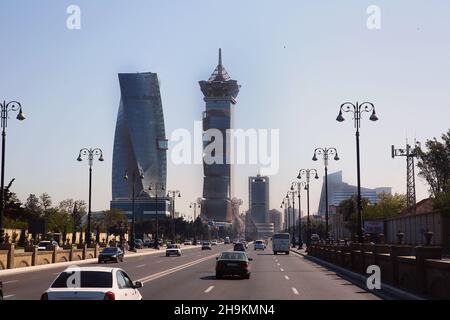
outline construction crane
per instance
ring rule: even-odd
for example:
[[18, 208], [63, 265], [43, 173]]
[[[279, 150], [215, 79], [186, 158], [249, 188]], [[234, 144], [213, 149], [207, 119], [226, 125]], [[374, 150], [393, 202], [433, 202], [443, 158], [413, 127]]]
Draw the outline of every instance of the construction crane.
[[409, 208], [413, 207], [416, 203], [415, 178], [415, 167], [414, 158], [416, 158], [418, 154], [418, 150], [420, 147], [420, 143], [416, 141], [414, 147], [412, 147], [406, 142], [406, 148], [395, 148], [393, 144], [391, 147], [391, 152], [392, 158], [399, 157], [401, 156], [406, 157], [407, 165], [407, 177], [406, 181], [407, 189], [407, 207]]

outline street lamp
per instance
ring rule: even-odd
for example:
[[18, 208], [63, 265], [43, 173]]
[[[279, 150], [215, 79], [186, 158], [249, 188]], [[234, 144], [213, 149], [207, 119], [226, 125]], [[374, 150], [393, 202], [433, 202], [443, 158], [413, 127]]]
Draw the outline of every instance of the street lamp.
[[150, 183], [149, 187], [149, 191], [152, 191], [154, 188], [155, 190], [156, 212], [156, 235], [154, 243], [154, 247], [155, 249], [159, 249], [159, 224], [158, 205], [158, 189], [161, 190], [165, 190], [165, 187], [163, 183], [156, 182], [154, 183]]
[[357, 102], [354, 104], [350, 102], [346, 102], [341, 105], [339, 113], [336, 119], [338, 122], [342, 122], [345, 120], [343, 116], [343, 112], [349, 112], [353, 113], [354, 125], [356, 129], [356, 142], [357, 164], [357, 188], [358, 192], [357, 199], [357, 211], [358, 217], [357, 230], [359, 242], [363, 243], [362, 205], [361, 190], [360, 167], [360, 160], [359, 131], [361, 119], [361, 114], [364, 112], [372, 112], [369, 120], [374, 121], [378, 120], [375, 110], [374, 104], [370, 102], [364, 102], [360, 104]]
[[297, 248], [302, 249], [303, 247], [302, 235], [301, 230], [301, 188], [306, 186], [306, 183], [303, 181], [293, 181], [291, 185], [291, 190], [294, 190], [295, 187], [297, 187], [298, 199], [299, 206], [298, 204], [299, 210], [299, 227], [298, 225], [299, 233], [299, 247]]
[[296, 189], [295, 191], [292, 185], [289, 191], [287, 193], [287, 197], [292, 196], [292, 221], [293, 231], [292, 242], [294, 248], [296, 243], [295, 234], [296, 234], [295, 227], [295, 196], [296, 196], [298, 192]]
[[[132, 179], [132, 219], [131, 228], [130, 251], [135, 251], [135, 184], [138, 177], [142, 180], [144, 179], [144, 174], [141, 169], [134, 171], [133, 170]], [[125, 170], [124, 179], [124, 180], [128, 180], [129, 179], [127, 170], [126, 172]]]
[[303, 176], [307, 179], [306, 180], [305, 190], [307, 190], [307, 235], [306, 244], [308, 249], [310, 245], [310, 240], [311, 236], [310, 232], [311, 232], [310, 211], [310, 181], [311, 173], [315, 174], [314, 178], [319, 180], [319, 177], [316, 169], [301, 169], [298, 174], [297, 179], [301, 179]]
[[337, 149], [333, 147], [329, 148], [320, 148], [320, 147], [315, 149], [314, 154], [312, 159], [313, 161], [317, 161], [318, 160], [317, 155], [321, 155], [323, 156], [325, 172], [325, 204], [326, 208], [325, 209], [326, 231], [327, 243], [329, 239], [330, 238], [329, 229], [329, 218], [328, 195], [328, 165], [329, 157], [330, 155], [334, 155], [334, 160], [337, 161], [339, 160], [339, 155], [338, 157]]
[[178, 190], [169, 190], [167, 194], [167, 196], [172, 202], [172, 236], [173, 242], [175, 245], [175, 215], [175, 198], [177, 197], [181, 197], [180, 191]]
[[5, 195], [4, 190], [5, 161], [5, 152], [6, 134], [6, 130], [8, 118], [8, 113], [11, 111], [15, 112], [20, 111], [16, 117], [17, 120], [21, 121], [25, 120], [25, 116], [22, 110], [20, 102], [14, 101], [7, 102], [3, 100], [3, 103], [0, 103], [1, 111], [2, 142], [1, 179], [0, 205], [0, 244], [4, 244], [5, 236], [3, 228], [3, 219], [5, 203], [4, 202]]
[[287, 233], [289, 233], [289, 211], [287, 209], [289, 205], [289, 199], [286, 197], [284, 197], [281, 203], [280, 208], [283, 208], [284, 205], [285, 215], [285, 228]]
[[87, 156], [89, 168], [89, 190], [88, 213], [88, 217], [87, 228], [85, 234], [85, 238], [89, 247], [91, 243], [91, 198], [92, 188], [92, 169], [94, 157], [96, 156], [98, 157], [98, 161], [103, 162], [104, 160], [101, 148], [82, 148], [79, 153], [77, 161], [81, 162], [83, 156]]

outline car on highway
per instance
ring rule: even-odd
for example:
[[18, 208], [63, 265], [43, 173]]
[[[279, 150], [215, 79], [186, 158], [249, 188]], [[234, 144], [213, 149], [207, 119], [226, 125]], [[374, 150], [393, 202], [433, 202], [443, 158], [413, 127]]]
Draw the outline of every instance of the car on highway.
[[142, 283], [138, 281], [133, 282], [129, 276], [121, 268], [99, 267], [72, 267], [72, 265], [59, 274], [47, 290], [41, 295], [41, 300], [142, 300], [142, 297], [138, 289], [142, 287]]
[[211, 245], [217, 245], [218, 244], [217, 240], [212, 240], [211, 243]]
[[226, 251], [221, 253], [219, 257], [217, 257], [216, 268], [216, 278], [219, 279], [225, 276], [240, 276], [244, 278], [249, 279], [251, 274], [250, 269], [250, 262], [253, 258], [249, 258], [245, 252], [233, 251]]
[[211, 250], [212, 248], [212, 246], [210, 242], [209, 241], [206, 241], [202, 242], [202, 244], [201, 249], [204, 250]]
[[239, 242], [238, 242], [234, 244], [233, 251], [244, 251], [244, 252], [246, 251], [245, 246], [243, 243]]
[[166, 250], [166, 256], [177, 255], [177, 256], [181, 256], [182, 253], [181, 248], [179, 244], [168, 244]]
[[190, 240], [185, 240], [184, 243], [184, 245], [192, 245], [192, 241]]
[[38, 251], [43, 251], [47, 250], [47, 247], [50, 246], [54, 246], [59, 250], [60, 248], [57, 242], [53, 240], [52, 241], [44, 240], [45, 241], [40, 241], [37, 246], [38, 247]]
[[254, 250], [264, 250], [266, 248], [265, 244], [263, 240], [256, 240], [254, 243]]
[[98, 257], [98, 262], [99, 264], [104, 262], [105, 263], [112, 261], [117, 263], [120, 262], [118, 261], [123, 262], [124, 256], [124, 252], [118, 247], [107, 247], [102, 250]]
[[277, 233], [273, 235], [272, 245], [272, 249], [275, 255], [279, 254], [277, 253], [279, 252], [283, 252], [289, 255], [290, 249], [290, 234], [288, 233]]
[[148, 239], [147, 239], [145, 240], [144, 241], [144, 247], [150, 248], [151, 247], [155, 244], [154, 243], [152, 240]]
[[312, 242], [316, 242], [320, 241], [320, 236], [317, 234], [312, 234], [311, 236], [311, 240]]

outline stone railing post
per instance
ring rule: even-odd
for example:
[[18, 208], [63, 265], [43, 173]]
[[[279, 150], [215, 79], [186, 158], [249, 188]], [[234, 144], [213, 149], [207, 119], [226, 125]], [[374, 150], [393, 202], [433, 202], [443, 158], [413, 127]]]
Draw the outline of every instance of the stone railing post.
[[52, 249], [52, 263], [56, 263], [57, 259], [57, 248], [58, 247], [54, 246], [49, 247]]
[[417, 275], [416, 273], [417, 281], [417, 288], [420, 293], [425, 294], [427, 293], [426, 276], [426, 259], [442, 259], [442, 247], [424, 246], [415, 247], [416, 265]]
[[70, 247], [69, 257], [69, 261], [73, 261], [74, 253], [74, 251], [76, 247], [73, 245]]
[[390, 255], [392, 267], [393, 278], [392, 278], [394, 286], [399, 284], [399, 280], [398, 259], [399, 256], [409, 256], [413, 255], [413, 249], [411, 246], [405, 245], [392, 245], [390, 248]]
[[94, 257], [97, 258], [98, 258], [99, 252], [99, 245], [97, 244], [96, 243], [95, 248]]
[[14, 244], [7, 243], [2, 246], [2, 247], [4, 250], [8, 250], [7, 264], [6, 268], [9, 269], [13, 269], [14, 267], [15, 246]]
[[87, 255], [87, 246], [85, 243], [83, 246], [82, 257], [82, 259], [85, 260]]

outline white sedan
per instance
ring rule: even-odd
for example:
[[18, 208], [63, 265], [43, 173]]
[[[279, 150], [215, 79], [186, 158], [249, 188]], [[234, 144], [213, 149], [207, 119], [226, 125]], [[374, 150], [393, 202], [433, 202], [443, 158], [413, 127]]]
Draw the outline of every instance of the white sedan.
[[181, 248], [179, 244], [169, 244], [166, 249], [166, 256], [174, 255], [181, 256], [182, 252], [181, 253]]
[[48, 289], [41, 295], [41, 300], [143, 300], [138, 288], [142, 288], [142, 283], [137, 281], [133, 282], [129, 276], [121, 268], [95, 267], [69, 267], [60, 273]]

